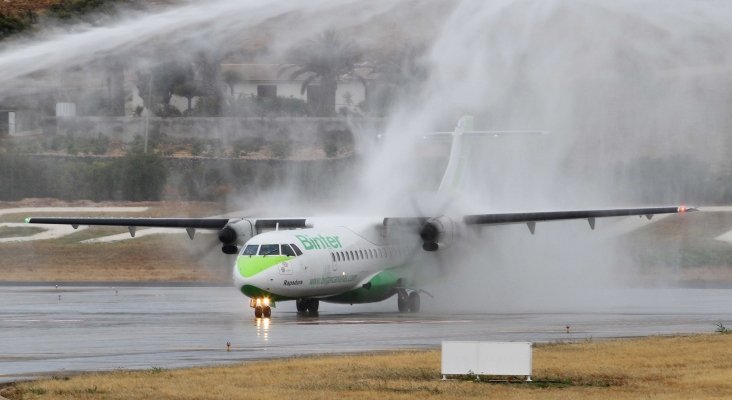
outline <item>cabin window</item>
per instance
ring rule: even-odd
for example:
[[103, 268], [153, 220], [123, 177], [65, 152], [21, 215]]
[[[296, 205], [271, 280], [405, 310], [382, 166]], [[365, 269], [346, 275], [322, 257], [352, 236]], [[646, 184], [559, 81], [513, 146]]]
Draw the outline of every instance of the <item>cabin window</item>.
[[348, 259], [353, 260], [355, 261], [356, 259], [353, 251], [348, 252], [350, 253], [350, 258]]
[[280, 253], [280, 248], [279, 244], [263, 244], [260, 248], [258, 253], [260, 256], [275, 255], [279, 255]]
[[373, 249], [369, 249], [369, 254], [370, 258], [373, 258], [371, 259], [375, 258], [374, 250]]
[[344, 259], [348, 260], [346, 261], [351, 261], [351, 260], [350, 256], [348, 252], [344, 252]]
[[339, 261], [339, 262], [343, 260], [341, 260], [341, 256], [340, 252], [337, 252], [336, 255], [337, 261]]
[[301, 250], [294, 244], [290, 244], [290, 245], [297, 255], [299, 256], [303, 254]]
[[242, 254], [243, 255], [250, 255], [248, 256], [256, 255], [259, 247], [259, 245], [247, 245], [244, 250]]
[[360, 258], [361, 259], [365, 259], [364, 254], [362, 250], [359, 250]]
[[335, 253], [331, 253], [333, 263], [334, 261], [335, 263], [336, 259]]
[[281, 248], [282, 254], [286, 256], [295, 257], [296, 255], [294, 251], [292, 249], [288, 244], [281, 244]]

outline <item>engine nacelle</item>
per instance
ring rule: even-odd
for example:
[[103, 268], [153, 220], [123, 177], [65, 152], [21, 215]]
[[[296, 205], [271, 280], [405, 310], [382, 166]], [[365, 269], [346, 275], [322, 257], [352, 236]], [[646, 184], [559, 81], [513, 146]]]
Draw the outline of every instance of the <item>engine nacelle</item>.
[[255, 235], [254, 223], [251, 220], [243, 219], [232, 220], [223, 228], [218, 233], [218, 238], [222, 245], [222, 251], [226, 254], [234, 254], [238, 253], [239, 245], [243, 245], [245, 243]]
[[453, 243], [456, 237], [458, 229], [457, 223], [450, 218], [445, 216], [430, 219], [420, 228], [420, 236], [423, 242], [423, 249], [426, 251], [436, 251], [440, 248], [448, 247]]

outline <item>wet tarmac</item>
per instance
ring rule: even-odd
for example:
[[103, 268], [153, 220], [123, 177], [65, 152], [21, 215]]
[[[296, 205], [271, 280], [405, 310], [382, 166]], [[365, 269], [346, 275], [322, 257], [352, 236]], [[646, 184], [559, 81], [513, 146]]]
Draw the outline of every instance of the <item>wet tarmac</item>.
[[[430, 313], [430, 301], [422, 301], [426, 312], [418, 314], [401, 314], [393, 312], [395, 300], [371, 305], [349, 306], [322, 304], [318, 318], [297, 317], [292, 303], [283, 303], [274, 311], [272, 320], [255, 320], [245, 298], [230, 287], [167, 286], [163, 287], [97, 286], [60, 287], [0, 285], [0, 382], [81, 371], [163, 368], [209, 365], [256, 359], [323, 353], [362, 352], [407, 348], [438, 347], [442, 340], [493, 340], [541, 342], [678, 333], [713, 332], [718, 321], [732, 326], [732, 289], [678, 289], [628, 290], [620, 301], [586, 310], [576, 308], [479, 314]], [[231, 352], [226, 349], [226, 342], [231, 342]]]

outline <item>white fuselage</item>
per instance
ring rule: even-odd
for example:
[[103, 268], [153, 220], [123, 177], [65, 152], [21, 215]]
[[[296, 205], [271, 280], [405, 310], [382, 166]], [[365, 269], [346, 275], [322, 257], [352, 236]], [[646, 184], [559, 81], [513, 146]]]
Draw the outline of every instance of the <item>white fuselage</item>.
[[242, 247], [234, 267], [234, 280], [237, 287], [248, 296], [271, 296], [281, 299], [314, 298], [326, 298], [362, 288], [370, 288], [369, 282], [380, 273], [388, 275], [388, 279], [380, 276], [379, 283], [383, 284], [387, 281], [393, 286], [406, 284], [411, 278], [404, 266], [410, 255], [408, 247], [398, 240], [388, 240], [378, 230], [379, 224], [372, 221], [356, 220], [351, 226], [337, 225], [303, 229], [266, 232], [253, 237]]

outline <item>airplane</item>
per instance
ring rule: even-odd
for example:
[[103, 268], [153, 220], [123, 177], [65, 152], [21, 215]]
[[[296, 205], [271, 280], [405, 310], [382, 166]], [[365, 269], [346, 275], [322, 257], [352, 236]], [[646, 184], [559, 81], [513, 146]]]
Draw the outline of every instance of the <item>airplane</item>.
[[[184, 228], [192, 241], [197, 229], [217, 230], [224, 254], [237, 255], [232, 270], [234, 284], [242, 294], [250, 298], [249, 304], [256, 318], [269, 318], [277, 302], [294, 300], [299, 314], [317, 315], [320, 301], [347, 304], [380, 302], [396, 295], [398, 312], [418, 312], [420, 308], [420, 293], [428, 293], [421, 288], [417, 276], [424, 273], [416, 259], [416, 252], [437, 253], [457, 242], [474, 227], [507, 224], [526, 224], [533, 235], [537, 222], [561, 220], [586, 219], [594, 231], [596, 218], [628, 216], [651, 217], [656, 214], [684, 213], [698, 209], [682, 205], [678, 206], [479, 214], [465, 215], [442, 215], [363, 218], [67, 218], [26, 217], [26, 223], [100, 226], [126, 226], [133, 238], [138, 227]], [[515, 133], [503, 131], [474, 131], [471, 116], [460, 118], [454, 131], [437, 134], [451, 137], [450, 156], [437, 192], [444, 194], [454, 190], [463, 173], [466, 162], [463, 152], [464, 137], [474, 136], [494, 136]]]

